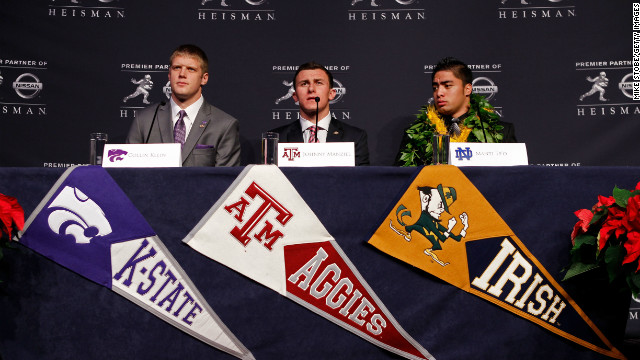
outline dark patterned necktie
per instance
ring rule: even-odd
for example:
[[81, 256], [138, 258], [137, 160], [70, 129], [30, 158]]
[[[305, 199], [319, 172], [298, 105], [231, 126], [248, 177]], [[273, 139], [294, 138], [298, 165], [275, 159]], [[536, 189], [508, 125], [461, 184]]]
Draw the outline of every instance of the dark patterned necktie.
[[460, 136], [461, 132], [460, 128], [458, 124], [460, 121], [460, 119], [458, 118], [452, 118], [451, 121], [452, 122], [450, 126], [450, 135], [459, 136]]
[[174, 142], [176, 143], [180, 143], [182, 148], [183, 147], [185, 142], [186, 136], [186, 128], [184, 120], [185, 115], [186, 117], [186, 112], [185, 110], [181, 110], [178, 114], [179, 114], [179, 118], [174, 127]]
[[[318, 143], [320, 142], [318, 138], [317, 140], [316, 132], [317, 133], [316, 126], [312, 126], [308, 128], [309, 130], [309, 136], [308, 143]], [[322, 126], [317, 128], [319, 130], [323, 130]]]

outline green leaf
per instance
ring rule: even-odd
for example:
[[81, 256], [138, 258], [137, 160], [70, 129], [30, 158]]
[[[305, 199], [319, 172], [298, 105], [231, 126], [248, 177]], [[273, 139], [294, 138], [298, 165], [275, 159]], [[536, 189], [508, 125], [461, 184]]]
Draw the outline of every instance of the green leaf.
[[598, 267], [598, 265], [594, 263], [589, 263], [575, 262], [570, 265], [563, 279], [563, 281], [571, 278]]
[[613, 192], [613, 196], [616, 201], [616, 205], [617, 204], [621, 207], [626, 208], [628, 203], [628, 200], [631, 196], [631, 191], [624, 189], [619, 188], [615, 185]]
[[589, 225], [597, 223], [602, 217], [606, 217], [607, 216], [609, 211], [608, 210], [606, 207], [603, 206], [598, 208], [603, 210], [601, 211], [595, 212], [593, 217], [589, 224]]
[[594, 235], [588, 234], [581, 234], [576, 237], [574, 243], [575, 241], [575, 244], [572, 249], [573, 250], [571, 251], [580, 249], [583, 245], [586, 245], [597, 246], [597, 239]]
[[640, 295], [640, 273], [633, 273], [628, 275], [626, 279], [630, 289], [635, 297], [639, 297]]
[[620, 245], [616, 246], [610, 246], [605, 250], [605, 254], [604, 258], [608, 274], [609, 274], [609, 281], [612, 282], [620, 275], [622, 268], [622, 262], [626, 251], [623, 246]]

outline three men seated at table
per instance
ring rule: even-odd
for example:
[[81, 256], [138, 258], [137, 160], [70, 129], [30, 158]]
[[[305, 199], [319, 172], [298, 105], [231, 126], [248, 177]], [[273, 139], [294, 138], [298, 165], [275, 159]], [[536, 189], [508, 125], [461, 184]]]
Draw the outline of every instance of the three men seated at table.
[[[168, 78], [171, 86], [171, 95], [169, 103], [154, 104], [137, 112], [126, 139], [126, 143], [181, 143], [183, 166], [240, 166], [239, 124], [235, 118], [205, 101], [202, 95], [202, 87], [207, 84], [209, 78], [207, 57], [203, 50], [194, 45], [185, 44], [178, 47], [171, 55]], [[449, 133], [452, 142], [516, 142], [513, 124], [501, 121], [499, 116], [483, 97], [472, 93], [472, 72], [466, 64], [454, 58], [444, 58], [437, 64], [432, 75], [433, 102], [424, 107], [416, 120], [406, 131], [395, 165], [412, 166], [428, 164], [430, 158], [421, 147], [415, 143], [416, 133], [423, 132]], [[279, 142], [353, 142], [355, 149], [355, 165], [370, 165], [366, 131], [336, 119], [330, 111], [330, 102], [336, 98], [332, 73], [323, 66], [313, 61], [299, 66], [293, 77], [293, 98], [299, 105], [299, 119], [271, 130], [279, 134]]]

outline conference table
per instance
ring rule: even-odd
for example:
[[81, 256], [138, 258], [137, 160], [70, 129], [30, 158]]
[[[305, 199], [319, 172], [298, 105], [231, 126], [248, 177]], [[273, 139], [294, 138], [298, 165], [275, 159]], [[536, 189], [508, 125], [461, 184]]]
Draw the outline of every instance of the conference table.
[[[609, 358], [579, 345], [383, 253], [366, 243], [420, 168], [376, 167], [350, 168], [280, 168], [386, 307], [408, 334], [439, 360], [468, 359], [603, 359]], [[242, 171], [243, 167], [226, 168], [106, 169], [109, 174], [134, 204], [231, 332], [259, 359], [393, 359], [399, 357], [357, 336], [260, 284], [194, 251], [182, 241]], [[3, 360], [25, 359], [230, 359], [234, 358], [173, 327], [114, 292], [71, 271], [20, 244], [4, 251], [5, 257], [0, 262], [0, 356]], [[571, 231], [576, 221], [574, 211], [592, 206], [600, 195], [610, 195], [615, 185], [632, 190], [640, 180], [640, 167], [563, 167], [518, 166], [514, 167], [471, 167], [460, 168], [529, 250], [573, 298], [600, 330], [621, 349], [629, 305], [629, 297], [611, 290], [602, 278], [591, 275], [564, 282], [562, 270], [568, 263]], [[0, 193], [18, 198], [28, 218], [65, 170], [60, 168], [0, 168]]]

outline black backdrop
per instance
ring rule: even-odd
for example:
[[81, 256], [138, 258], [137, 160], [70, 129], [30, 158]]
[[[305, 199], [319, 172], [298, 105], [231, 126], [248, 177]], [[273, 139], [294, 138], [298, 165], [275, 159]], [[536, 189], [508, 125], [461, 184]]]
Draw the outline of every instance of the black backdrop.
[[[352, 0], [326, 1], [226, 0], [227, 7], [221, 1], [183, 0], [76, 0], [2, 0], [0, 10], [0, 166], [61, 167], [88, 162], [89, 132], [107, 132], [112, 143], [123, 142], [135, 110], [144, 106], [141, 95], [124, 103], [122, 99], [137, 89], [131, 80], [150, 75], [153, 82], [149, 102], [162, 100], [169, 53], [180, 43], [196, 43], [210, 55], [210, 80], [203, 93], [207, 100], [241, 120], [242, 165], [257, 162], [260, 133], [296, 118], [296, 106], [291, 98], [275, 103], [290, 88], [282, 82], [289, 81], [296, 66], [312, 59], [331, 67], [341, 90], [332, 108], [338, 118], [368, 130], [372, 165], [392, 165], [404, 129], [430, 96], [430, 66], [445, 56], [456, 56], [474, 67], [476, 82], [508, 121], [515, 123], [519, 141], [527, 143], [530, 163], [560, 166], [585, 165], [640, 165], [640, 152], [635, 140], [640, 128], [640, 102], [631, 99], [632, 47], [632, 0], [529, 0], [526, 6], [518, 0], [446, 0], [376, 0], [377, 8], [368, 0], [352, 4]], [[579, 100], [594, 85], [586, 79], [597, 75], [604, 71], [608, 80], [603, 102], [595, 94]]]

